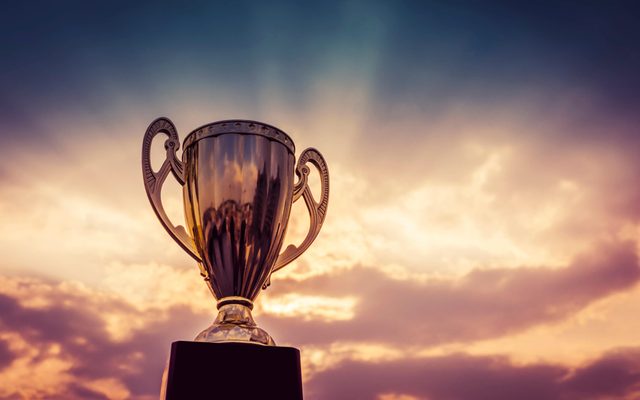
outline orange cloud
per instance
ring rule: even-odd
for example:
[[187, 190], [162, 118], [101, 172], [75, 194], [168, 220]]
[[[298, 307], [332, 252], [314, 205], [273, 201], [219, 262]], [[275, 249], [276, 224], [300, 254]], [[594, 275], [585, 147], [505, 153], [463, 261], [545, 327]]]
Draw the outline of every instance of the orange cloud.
[[[82, 286], [30, 278], [2, 277], [3, 286], [0, 290], [0, 397], [32, 399], [58, 398], [73, 399], [101, 398], [118, 399], [143, 399], [157, 398], [163, 366], [172, 340], [190, 338], [209, 321], [210, 315], [196, 313], [186, 305], [171, 305], [167, 307], [148, 307], [142, 311], [115, 294]], [[111, 323], [114, 318], [125, 324], [131, 324], [120, 328], [127, 331], [127, 335], [120, 335]], [[40, 297], [38, 301], [31, 301], [32, 296]]]

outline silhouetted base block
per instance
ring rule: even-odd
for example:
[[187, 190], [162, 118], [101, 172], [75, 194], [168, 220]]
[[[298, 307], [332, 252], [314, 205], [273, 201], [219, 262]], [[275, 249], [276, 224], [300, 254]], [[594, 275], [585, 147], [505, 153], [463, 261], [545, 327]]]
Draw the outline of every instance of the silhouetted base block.
[[300, 352], [297, 348], [238, 343], [213, 343], [178, 341], [172, 343], [166, 387], [166, 400], [201, 400], [230, 399], [239, 400], [252, 399], [303, 400], [300, 361]]

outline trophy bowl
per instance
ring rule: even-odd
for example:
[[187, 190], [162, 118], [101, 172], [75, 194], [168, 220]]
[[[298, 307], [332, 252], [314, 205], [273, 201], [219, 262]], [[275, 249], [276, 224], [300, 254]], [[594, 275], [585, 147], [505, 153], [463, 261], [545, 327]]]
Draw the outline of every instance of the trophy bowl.
[[[302, 152], [296, 164], [294, 143], [286, 133], [272, 126], [257, 121], [241, 120], [227, 120], [207, 124], [189, 133], [183, 143], [182, 161], [178, 159], [179, 140], [175, 125], [167, 118], [159, 118], [151, 123], [144, 136], [142, 151], [142, 166], [145, 188], [150, 202], [158, 218], [169, 234], [184, 250], [198, 262], [201, 274], [217, 301], [218, 315], [213, 324], [199, 334], [194, 340], [208, 342], [244, 342], [268, 345], [276, 345], [268, 333], [257, 326], [251, 314], [253, 303], [261, 290], [269, 287], [271, 274], [297, 258], [308, 248], [318, 235], [326, 214], [329, 192], [329, 176], [325, 160], [317, 150], [310, 148]], [[161, 199], [162, 186], [170, 171], [182, 186], [186, 227], [173, 225], [164, 210]], [[292, 204], [302, 196], [310, 217], [310, 229], [300, 246], [290, 245], [281, 253]], [[158, 172], [151, 169], [150, 156], [152, 140], [160, 132], [168, 137], [165, 142], [166, 157]], [[321, 189], [320, 202], [316, 201], [308, 185], [309, 163], [315, 166], [320, 173]]]

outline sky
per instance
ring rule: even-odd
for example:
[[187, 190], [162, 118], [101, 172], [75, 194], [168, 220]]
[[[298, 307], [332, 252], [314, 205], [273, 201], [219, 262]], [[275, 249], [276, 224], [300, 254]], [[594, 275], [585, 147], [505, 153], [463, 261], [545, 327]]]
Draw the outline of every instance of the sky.
[[[298, 152], [313, 146], [323, 154], [330, 169], [331, 189], [327, 218], [317, 240], [300, 258], [273, 276], [272, 285], [258, 296], [254, 318], [281, 345], [301, 348], [305, 397], [311, 400], [640, 399], [640, 131], [640, 7], [625, 1], [500, 2], [396, 1], [256, 2], [245, 1], [172, 3], [140, 2], [8, 2], [0, 18], [0, 399], [157, 399], [171, 341], [193, 339], [216, 315], [215, 304], [192, 259], [174, 243], [158, 222], [145, 195], [140, 164], [141, 141], [148, 124], [160, 115], [173, 119], [181, 138], [204, 123], [233, 118], [256, 119], [276, 126], [292, 136]], [[180, 185], [168, 179], [162, 195], [170, 218], [178, 225], [184, 222]], [[305, 208], [299, 201], [292, 210], [286, 243], [299, 243], [309, 225]], [[156, 140], [152, 164], [162, 163], [162, 142]]]

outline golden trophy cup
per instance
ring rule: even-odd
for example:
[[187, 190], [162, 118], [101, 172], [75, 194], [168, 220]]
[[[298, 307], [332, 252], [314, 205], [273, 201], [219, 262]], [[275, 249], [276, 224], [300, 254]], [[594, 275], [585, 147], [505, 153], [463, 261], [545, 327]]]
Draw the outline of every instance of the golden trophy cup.
[[[194, 340], [204, 342], [240, 342], [275, 345], [274, 341], [268, 333], [256, 325], [251, 313], [253, 303], [260, 291], [269, 285], [271, 275], [301, 255], [317, 237], [326, 214], [329, 195], [329, 174], [325, 160], [317, 150], [310, 148], [303, 151], [295, 163], [295, 145], [286, 133], [270, 125], [250, 120], [225, 120], [204, 125], [188, 134], [183, 143], [182, 161], [178, 159], [179, 140], [175, 125], [167, 118], [158, 118], [150, 124], [145, 134], [142, 149], [142, 167], [145, 189], [152, 207], [160, 221], [169, 234], [199, 265], [201, 274], [217, 301], [218, 314], [213, 324], [199, 334]], [[280, 254], [287, 228], [292, 204], [302, 197], [308, 209], [310, 218], [310, 229], [300, 246], [290, 245]], [[161, 199], [162, 186], [170, 172], [182, 186], [186, 227], [172, 224], [165, 212]], [[168, 136], [165, 142], [166, 158], [157, 173], [151, 168], [150, 157], [151, 144], [155, 136], [162, 133]], [[320, 172], [321, 193], [319, 201], [315, 200], [308, 184], [309, 164], [315, 166]]]

